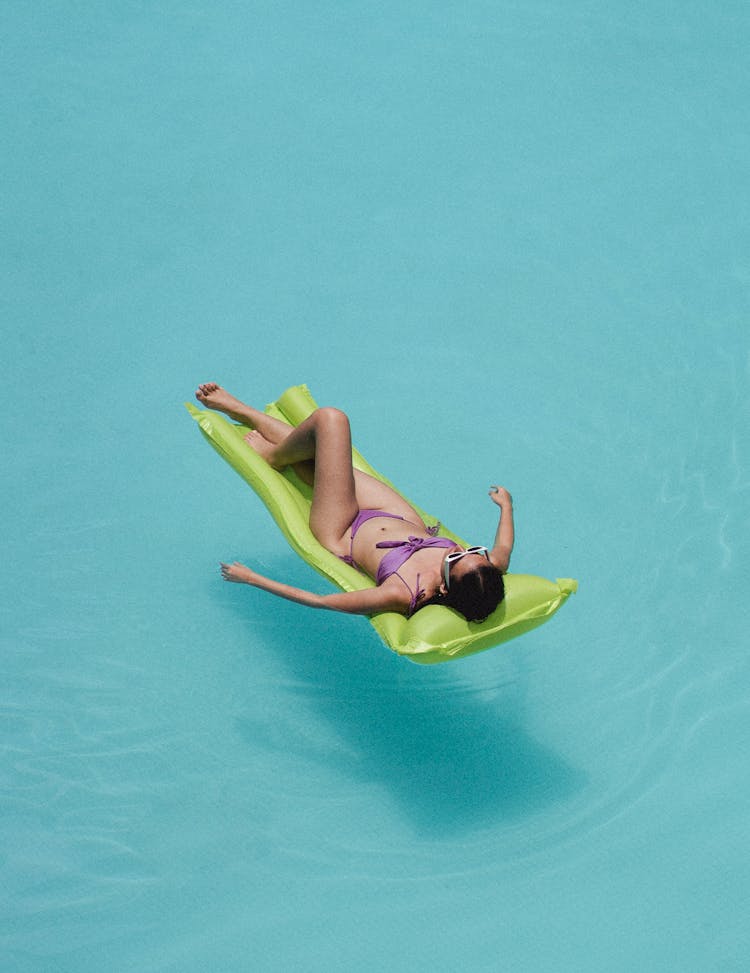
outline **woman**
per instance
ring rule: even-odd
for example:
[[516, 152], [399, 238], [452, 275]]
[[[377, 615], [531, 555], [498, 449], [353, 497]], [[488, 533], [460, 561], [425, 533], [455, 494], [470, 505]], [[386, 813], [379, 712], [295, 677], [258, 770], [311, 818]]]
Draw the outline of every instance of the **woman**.
[[493, 486], [489, 496], [500, 508], [500, 520], [492, 548], [463, 548], [449, 539], [435, 536], [438, 528], [428, 528], [408, 502], [386, 484], [353, 468], [350, 424], [346, 414], [335, 408], [319, 408], [297, 427], [291, 427], [239, 401], [213, 382], [200, 385], [195, 396], [204, 406], [224, 413], [252, 430], [244, 437], [250, 446], [277, 470], [291, 465], [302, 480], [314, 488], [309, 522], [312, 533], [326, 549], [370, 576], [378, 586], [364, 590], [321, 595], [274, 581], [237, 562], [220, 566], [226, 581], [248, 584], [306, 606], [366, 615], [392, 611], [408, 615], [428, 604], [443, 604], [460, 612], [470, 621], [483, 621], [504, 598], [503, 574], [507, 572], [514, 541], [512, 500], [506, 488]]

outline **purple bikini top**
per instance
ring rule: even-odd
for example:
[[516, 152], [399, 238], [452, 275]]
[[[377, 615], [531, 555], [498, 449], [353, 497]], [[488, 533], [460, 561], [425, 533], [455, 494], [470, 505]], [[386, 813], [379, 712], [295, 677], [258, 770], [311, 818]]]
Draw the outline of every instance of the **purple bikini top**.
[[426, 538], [413, 536], [409, 536], [407, 540], [397, 541], [380, 541], [374, 546], [381, 549], [390, 548], [389, 552], [384, 556], [379, 565], [376, 578], [376, 584], [380, 585], [388, 578], [395, 574], [409, 590], [411, 596], [408, 612], [409, 617], [415, 611], [419, 599], [424, 593], [419, 584], [420, 577], [417, 573], [415, 589], [411, 588], [398, 571], [404, 564], [416, 551], [426, 548], [447, 548], [455, 546], [455, 542], [447, 538], [436, 537], [432, 536]]
[[447, 548], [455, 546], [455, 542], [447, 538], [435, 537], [422, 537], [410, 536], [405, 540], [379, 541], [375, 546], [380, 549], [391, 549], [382, 559], [378, 567], [375, 584], [380, 585], [393, 574], [397, 573], [402, 566], [415, 552], [424, 548], [438, 547]]

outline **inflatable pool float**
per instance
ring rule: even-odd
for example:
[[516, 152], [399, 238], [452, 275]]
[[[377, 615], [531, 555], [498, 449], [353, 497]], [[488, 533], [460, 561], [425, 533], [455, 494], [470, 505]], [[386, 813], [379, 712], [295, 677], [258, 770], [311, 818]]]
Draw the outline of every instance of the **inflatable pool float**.
[[[393, 611], [374, 615], [368, 619], [387, 646], [397, 653], [417, 663], [432, 664], [459, 658], [493, 647], [532, 630], [548, 620], [578, 587], [574, 579], [559, 579], [555, 582], [531, 575], [508, 573], [505, 577], [505, 598], [492, 615], [480, 623], [467, 622], [458, 612], [443, 606], [431, 605], [416, 612], [410, 619]], [[352, 591], [375, 586], [370, 578], [342, 561], [319, 544], [308, 527], [312, 490], [290, 470], [280, 472], [273, 469], [243, 441], [247, 427], [232, 422], [218, 412], [204, 411], [187, 402], [187, 408], [210, 444], [246, 481], [259, 496], [294, 550], [313, 568], [343, 590]], [[266, 407], [265, 412], [295, 427], [318, 407], [304, 384], [289, 389], [275, 402]], [[398, 489], [378, 472], [354, 448], [353, 458], [355, 467]], [[438, 521], [409, 500], [429, 527]], [[466, 546], [459, 536], [441, 526], [439, 534]]]

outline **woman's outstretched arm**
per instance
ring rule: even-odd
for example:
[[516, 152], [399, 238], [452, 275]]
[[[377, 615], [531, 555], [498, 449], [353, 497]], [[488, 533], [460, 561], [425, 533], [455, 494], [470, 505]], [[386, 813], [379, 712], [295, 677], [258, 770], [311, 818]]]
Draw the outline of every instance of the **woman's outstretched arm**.
[[500, 520], [490, 555], [492, 563], [504, 573], [507, 572], [514, 543], [514, 527], [512, 497], [505, 487], [493, 486], [489, 494], [493, 502], [500, 507]]
[[235, 561], [231, 564], [221, 564], [221, 572], [224, 580], [237, 583], [244, 583], [305, 606], [315, 608], [320, 608], [353, 614], [371, 615], [387, 611], [395, 611], [403, 613], [408, 604], [387, 585], [350, 592], [341, 592], [322, 595], [282, 583], [266, 577]]

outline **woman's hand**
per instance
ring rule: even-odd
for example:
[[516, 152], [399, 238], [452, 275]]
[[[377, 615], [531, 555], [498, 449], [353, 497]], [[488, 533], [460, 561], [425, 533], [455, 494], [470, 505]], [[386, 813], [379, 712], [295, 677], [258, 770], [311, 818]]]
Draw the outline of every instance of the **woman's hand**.
[[221, 573], [224, 580], [230, 582], [239, 583], [254, 584], [258, 577], [257, 573], [246, 566], [238, 562], [234, 562], [230, 564], [221, 563]]
[[508, 490], [501, 486], [493, 485], [489, 492], [490, 497], [495, 504], [501, 507], [506, 506], [512, 506], [512, 498]]

